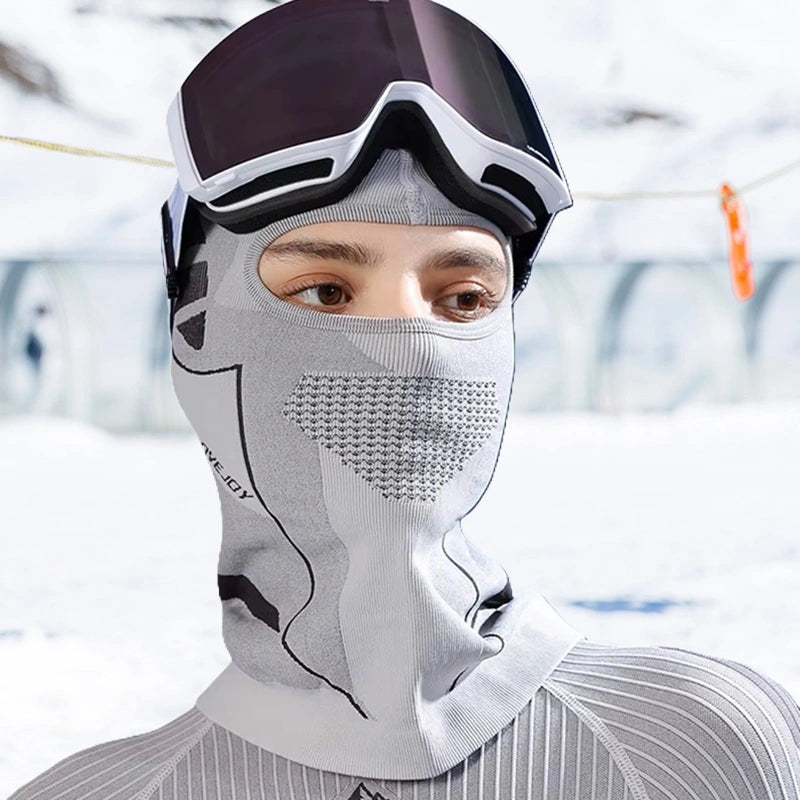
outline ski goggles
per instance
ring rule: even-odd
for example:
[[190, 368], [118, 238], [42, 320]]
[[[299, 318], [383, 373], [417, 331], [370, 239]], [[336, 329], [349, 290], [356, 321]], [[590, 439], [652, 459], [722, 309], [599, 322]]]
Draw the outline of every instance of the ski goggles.
[[182, 84], [167, 113], [168, 131], [181, 187], [205, 216], [236, 231], [252, 230], [277, 219], [334, 202], [354, 189], [385, 147], [409, 147], [434, 181], [453, 202], [495, 221], [515, 242], [521, 257], [530, 263], [553, 216], [573, 202], [548, 135], [522, 76], [493, 40], [462, 16], [430, 0], [292, 0], [265, 12], [231, 33], [202, 59]]

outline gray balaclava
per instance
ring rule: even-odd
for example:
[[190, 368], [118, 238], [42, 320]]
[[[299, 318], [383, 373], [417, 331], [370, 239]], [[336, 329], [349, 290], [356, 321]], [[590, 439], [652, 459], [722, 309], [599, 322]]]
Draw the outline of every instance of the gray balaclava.
[[[216, 477], [223, 523], [219, 568], [224, 640], [233, 661], [198, 698], [197, 705], [208, 717], [258, 746], [311, 767], [368, 777], [418, 779], [441, 774], [484, 744], [516, 716], [571, 647], [585, 636], [568, 624], [535, 590], [513, 591], [506, 569], [464, 537], [460, 522], [482, 496], [492, 478], [503, 435], [514, 370], [511, 258], [507, 239], [491, 222], [455, 206], [442, 194], [407, 150], [386, 150], [361, 184], [342, 201], [276, 222], [251, 234], [236, 234], [205, 221], [182, 259], [184, 291], [174, 310], [172, 378], [177, 397], [197, 433]], [[417, 225], [467, 225], [489, 230], [504, 244], [509, 268], [508, 288], [501, 304], [482, 318], [467, 322], [415, 317], [380, 318], [327, 313], [278, 299], [260, 280], [257, 263], [264, 248], [289, 229], [330, 220], [356, 220]]]

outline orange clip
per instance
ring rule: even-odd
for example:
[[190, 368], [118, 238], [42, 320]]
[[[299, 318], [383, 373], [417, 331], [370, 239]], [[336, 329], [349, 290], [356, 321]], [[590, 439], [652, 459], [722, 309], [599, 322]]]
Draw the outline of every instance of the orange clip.
[[754, 289], [752, 264], [749, 258], [747, 236], [744, 226], [743, 217], [743, 206], [735, 192], [726, 182], [720, 186], [721, 206], [726, 219], [729, 242], [729, 259], [732, 283], [736, 297], [740, 300], [745, 300], [752, 296]]

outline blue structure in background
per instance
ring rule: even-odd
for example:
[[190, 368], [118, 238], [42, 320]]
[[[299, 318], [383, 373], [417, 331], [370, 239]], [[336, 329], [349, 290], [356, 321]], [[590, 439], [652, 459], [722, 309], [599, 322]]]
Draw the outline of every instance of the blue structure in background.
[[593, 600], [568, 600], [568, 605], [587, 609], [603, 613], [627, 612], [648, 614], [661, 613], [675, 607], [691, 607], [699, 605], [699, 601], [666, 599], [654, 600], [640, 600], [625, 597]]

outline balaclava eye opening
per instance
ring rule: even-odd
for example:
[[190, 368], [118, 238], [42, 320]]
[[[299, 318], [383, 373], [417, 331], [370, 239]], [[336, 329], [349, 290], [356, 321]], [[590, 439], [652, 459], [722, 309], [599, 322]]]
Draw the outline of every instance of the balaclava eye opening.
[[[187, 245], [182, 294], [174, 310], [172, 377], [176, 395], [199, 437], [217, 483], [222, 514], [222, 543], [218, 565], [223, 634], [232, 662], [196, 702], [205, 714], [254, 744], [311, 767], [368, 777], [415, 779], [440, 774], [473, 752], [512, 720], [581, 635], [535, 591], [513, 591], [507, 570], [465, 537], [460, 522], [482, 497], [494, 472], [505, 426], [514, 371], [511, 260], [507, 237], [489, 221], [451, 204], [407, 150], [386, 150], [356, 190], [337, 203], [281, 220], [248, 235], [204, 223]], [[498, 308], [470, 322], [418, 317], [367, 317], [329, 313], [278, 299], [259, 279], [258, 262], [263, 249], [289, 229], [334, 220], [480, 227], [493, 233], [504, 246], [509, 272], [508, 288]]]

